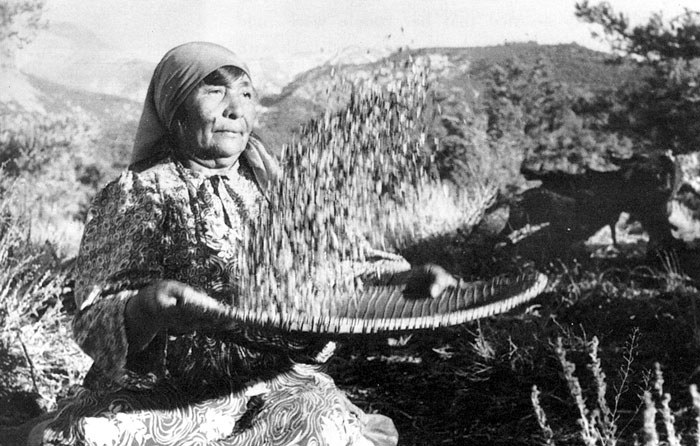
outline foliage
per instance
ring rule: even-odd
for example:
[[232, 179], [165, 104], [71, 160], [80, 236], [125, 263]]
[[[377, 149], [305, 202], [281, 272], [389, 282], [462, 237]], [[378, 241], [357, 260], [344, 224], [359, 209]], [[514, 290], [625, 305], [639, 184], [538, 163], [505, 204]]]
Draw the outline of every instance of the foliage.
[[517, 168], [512, 169], [511, 159], [501, 155], [508, 155], [489, 143], [487, 132], [487, 120], [482, 114], [475, 112], [465, 101], [458, 104], [446, 104], [442, 97], [435, 93], [432, 99], [433, 110], [428, 112], [434, 116], [425, 129], [427, 140], [426, 148], [432, 156], [434, 168], [441, 179], [455, 185], [458, 188], [468, 189], [474, 184], [478, 184], [489, 177], [496, 187], [504, 187], [506, 181]]
[[524, 64], [516, 60], [511, 60], [502, 65], [496, 65], [492, 70], [487, 86], [486, 113], [488, 117], [488, 131], [493, 138], [501, 138], [508, 133], [519, 133], [523, 136], [550, 132], [561, 126], [565, 113], [571, 109], [572, 95], [564, 83], [553, 79], [549, 62], [542, 58], [533, 65]]
[[[590, 359], [589, 368], [593, 378], [593, 384], [597, 393], [594, 410], [590, 410], [583, 396], [583, 391], [578, 379], [574, 374], [576, 366], [566, 358], [567, 351], [559, 337], [555, 349], [563, 370], [563, 375], [579, 413], [580, 436], [586, 446], [614, 446], [619, 442], [626, 443], [618, 429], [625, 426], [619, 426], [620, 418], [617, 405], [620, 399], [629, 388], [622, 386], [616, 389], [614, 409], [610, 407], [606, 393], [608, 379], [602, 368], [598, 355], [599, 341], [595, 336], [586, 346]], [[638, 438], [643, 439], [644, 446], [658, 446], [663, 438], [668, 445], [678, 446], [682, 444], [697, 445], [700, 431], [700, 398], [695, 383], [689, 387], [695, 416], [694, 435], [684, 432], [679, 432], [679, 428], [685, 430], [685, 426], [677, 420], [677, 414], [682, 413], [671, 408], [671, 394], [664, 391], [664, 378], [660, 363], [655, 363], [652, 370], [646, 370], [644, 378], [644, 385], [637, 390], [638, 406], [634, 411], [635, 415], [641, 412], [642, 422], [641, 430], [634, 443], [639, 445]], [[532, 396], [533, 407], [546, 444], [553, 444], [553, 432], [547, 421], [546, 414], [540, 403], [539, 392], [534, 386]], [[628, 380], [637, 345], [632, 343], [626, 352], [627, 357], [622, 379]], [[688, 443], [683, 441], [684, 437], [689, 439]]]
[[91, 118], [73, 111], [68, 113], [47, 115], [35, 113], [0, 114], [0, 158], [3, 174], [0, 180], [0, 196], [6, 204], [8, 211], [16, 218], [24, 219], [32, 240], [41, 243], [48, 241], [55, 244], [63, 254], [72, 254], [76, 252], [86, 209], [102, 173], [108, 171], [107, 166], [100, 164], [101, 160], [94, 160], [91, 149], [99, 129]]
[[[28, 228], [23, 219], [12, 215], [13, 203], [0, 196], [0, 320], [0, 406], [5, 406], [14, 393], [21, 389], [37, 398], [36, 402], [44, 411], [56, 408], [56, 400], [70, 385], [79, 383], [87, 368], [87, 359], [74, 344], [65, 342], [70, 336], [69, 316], [63, 304], [71, 299], [68, 276], [69, 268], [57, 255], [55, 248], [50, 243], [36, 244], [30, 240]], [[0, 424], [24, 421], [25, 413], [8, 410], [0, 410]]]
[[631, 156], [631, 146], [630, 141], [606, 130], [607, 117], [604, 104], [593, 93], [582, 87], [573, 87], [556, 79], [552, 72], [552, 65], [548, 60], [542, 59], [532, 65], [515, 60], [493, 67], [487, 85], [483, 108], [488, 120], [488, 132], [492, 146], [501, 147], [500, 158], [507, 158], [506, 153], [511, 152], [510, 157], [536, 170], [582, 173], [589, 169], [604, 171], [611, 169], [611, 160], [616, 158], [623, 159]]
[[[74, 110], [50, 115], [26, 112], [0, 113], [0, 272], [0, 386], [0, 407], [12, 407], [8, 401], [22, 401], [23, 408], [34, 405], [36, 410], [53, 410], [57, 400], [73, 384], [79, 383], [87, 369], [88, 360], [75, 344], [64, 341], [71, 338], [69, 312], [72, 308], [70, 265], [65, 259], [74, 255], [82, 232], [82, 217], [88, 202], [95, 190], [95, 185], [83, 178], [95, 170], [100, 160], [94, 161], [91, 149], [100, 127], [87, 115]], [[0, 410], [0, 421], [12, 424], [23, 421], [27, 414], [20, 411]]]
[[2, 125], [0, 135], [0, 164], [6, 177], [16, 178], [24, 174], [35, 175], [47, 169], [55, 158], [67, 150], [88, 130], [84, 124], [78, 122], [69, 115], [45, 117], [39, 114], [3, 114], [0, 118]]
[[631, 27], [625, 14], [617, 13], [606, 2], [591, 6], [587, 0], [576, 5], [576, 15], [581, 19], [602, 28], [605, 37], [619, 60], [635, 61], [644, 76], [634, 82], [630, 82], [618, 90], [610, 107], [610, 130], [623, 132], [641, 140], [656, 150], [670, 150], [680, 153], [695, 150], [700, 142], [700, 41], [700, 11], [687, 10], [682, 14], [666, 22], [660, 14], [653, 15], [646, 24]]
[[586, 0], [576, 5], [575, 16], [587, 22], [600, 26], [613, 51], [622, 57], [631, 56], [636, 56], [649, 64], [662, 64], [666, 61], [677, 59], [690, 60], [700, 57], [700, 42], [697, 38], [700, 34], [700, 25], [698, 18], [700, 11], [685, 10], [683, 14], [664, 23], [663, 16], [659, 13], [653, 15], [645, 25], [639, 25], [630, 29], [629, 19], [622, 13], [616, 13], [609, 4], [604, 2], [593, 6]]
[[[578, 419], [581, 430], [581, 437], [587, 446], [594, 446], [598, 444], [614, 446], [617, 442], [617, 428], [615, 421], [617, 415], [609, 406], [606, 397], [607, 388], [606, 375], [602, 369], [599, 355], [599, 340], [595, 337], [586, 345], [591, 363], [589, 367], [593, 375], [596, 394], [596, 409], [590, 410], [587, 406], [583, 396], [583, 392], [578, 378], [574, 375], [576, 367], [572, 362], [568, 361], [562, 339], [558, 337], [555, 350], [563, 370], [564, 375], [569, 391], [573, 397], [579, 413]], [[545, 428], [545, 434], [549, 434]]]
[[45, 0], [2, 0], [0, 3], [0, 55], [2, 55], [3, 65], [13, 67], [15, 55], [16, 51], [22, 48], [34, 39], [37, 33], [45, 24], [42, 17], [45, 4]]

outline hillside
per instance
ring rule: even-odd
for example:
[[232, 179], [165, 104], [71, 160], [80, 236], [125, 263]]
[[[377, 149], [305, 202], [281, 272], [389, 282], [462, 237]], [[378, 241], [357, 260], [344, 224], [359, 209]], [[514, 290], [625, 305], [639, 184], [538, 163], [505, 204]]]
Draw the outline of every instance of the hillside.
[[[593, 90], [613, 86], [632, 76], [631, 68], [606, 64], [606, 55], [574, 44], [560, 45], [538, 45], [531, 42], [488, 47], [466, 48], [434, 48], [405, 50], [396, 52], [363, 50], [354, 48], [333, 56], [330, 61], [299, 74], [277, 94], [270, 94], [286, 76], [276, 70], [263, 80], [261, 125], [262, 136], [278, 151], [298, 128], [327, 109], [337, 107], [348, 99], [351, 85], [362, 83], [386, 84], [400, 75], [409, 59], [415, 60], [417, 65], [430, 67], [430, 80], [441, 108], [441, 117], [461, 123], [479, 107], [479, 98], [492, 65], [517, 58], [525, 63], [533, 63], [540, 59], [549, 60], [556, 80]], [[148, 78], [146, 62], [126, 61], [116, 72], [107, 61], [110, 55], [108, 47], [95, 38], [79, 49], [75, 41], [85, 32], [60, 25], [52, 26], [50, 35], [56, 38], [51, 51], [47, 50], [46, 36], [36, 42], [23, 57], [23, 75], [3, 76], [7, 84], [2, 102], [20, 104], [19, 109], [50, 112], [79, 110], [100, 126], [101, 130], [96, 149], [116, 163], [110, 176], [126, 164]], [[256, 63], [256, 69], [279, 67], [273, 60], [262, 64]], [[436, 135], [449, 133], [443, 127], [436, 129]], [[36, 63], [43, 54], [42, 64]], [[85, 58], [93, 58], [88, 65]]]
[[27, 75], [26, 79], [41, 94], [43, 106], [48, 113], [75, 112], [86, 117], [100, 128], [95, 141], [95, 154], [104, 159], [109, 160], [114, 167], [114, 171], [106, 174], [110, 177], [119, 170], [125, 167], [129, 156], [142, 106], [139, 102], [108, 94], [103, 94], [67, 87], [32, 76]]
[[32, 112], [45, 113], [44, 103], [44, 98], [40, 96], [39, 92], [32, 84], [27, 77], [21, 73], [11, 69], [4, 69], [0, 71], [0, 109], [4, 113], [13, 113], [22, 110]]
[[554, 45], [539, 45], [533, 42], [517, 43], [486, 47], [478, 47], [461, 49], [460, 53], [467, 59], [472, 61], [471, 74], [476, 80], [483, 80], [494, 64], [501, 64], [511, 59], [517, 59], [523, 62], [533, 64], [539, 59], [544, 59], [551, 62], [553, 73], [556, 80], [575, 86], [587, 87], [593, 90], [603, 89], [617, 86], [633, 76], [635, 67], [616, 65], [608, 62], [609, 58], [608, 54], [588, 49], [575, 43]]
[[[31, 44], [21, 52], [18, 58], [18, 65], [22, 71], [33, 76], [70, 88], [121, 97], [141, 102], [145, 96], [151, 75], [156, 65], [156, 61], [140, 59], [131, 52], [118, 50], [104, 42], [92, 31], [71, 23], [61, 22], [52, 22], [47, 29], [43, 30]], [[289, 54], [282, 57], [260, 57], [246, 60], [256, 82], [256, 87], [262, 95], [276, 94], [299, 73], [323, 63], [327, 60], [350, 60], [350, 54], [344, 52], [333, 55], [318, 53], [301, 53]]]
[[[363, 50], [354, 48], [332, 57], [330, 61], [299, 74], [277, 94], [272, 94], [285, 76], [277, 70], [261, 81], [264, 85], [262, 95], [261, 133], [277, 151], [302, 124], [347, 100], [351, 85], [368, 82], [383, 85], [395, 78], [409, 59], [430, 67], [431, 81], [444, 116], [459, 120], [477, 108], [484, 82], [494, 64], [503, 63], [515, 57], [529, 64], [541, 59], [549, 60], [555, 77], [562, 82], [594, 90], [613, 86], [632, 76], [631, 68], [606, 64], [606, 55], [574, 44], [560, 45], [538, 45], [533, 42], [486, 47], [466, 48], [434, 48], [405, 50], [396, 52]], [[24, 75], [2, 76], [7, 85], [0, 100], [6, 104], [13, 102], [21, 109], [52, 112], [76, 109], [88, 114], [101, 128], [97, 151], [105, 150], [117, 163], [116, 169], [124, 167], [135, 130], [151, 67], [145, 62], [126, 60], [117, 71], [113, 69], [114, 61], [107, 63], [111, 50], [94, 36], [82, 47], [78, 48], [76, 41], [87, 31], [74, 29], [69, 25], [57, 24], [22, 55]], [[272, 61], [256, 64], [256, 70], [280, 66]], [[337, 88], [341, 78], [346, 80], [342, 89]], [[42, 64], [36, 63], [41, 55]]]
[[541, 59], [550, 60], [555, 79], [573, 86], [583, 87], [593, 90], [614, 87], [634, 75], [633, 67], [613, 65], [606, 62], [607, 55], [575, 44], [549, 45], [539, 45], [535, 43], [518, 43], [495, 46], [467, 48], [430, 48], [399, 51], [374, 61], [354, 64], [325, 64], [300, 74], [277, 95], [269, 96], [261, 100], [267, 111], [261, 120], [269, 139], [279, 144], [300, 125], [323, 112], [328, 105], [338, 100], [334, 76], [346, 78], [349, 83], [372, 82], [385, 85], [400, 67], [411, 58], [430, 67], [433, 85], [449, 109], [464, 104], [475, 105], [491, 68], [512, 59], [517, 59], [525, 63], [534, 63]]
[[32, 76], [71, 88], [139, 100], [145, 96], [147, 86], [154, 64], [146, 61], [135, 59], [126, 54], [120, 54], [103, 42], [92, 32], [72, 24], [60, 23], [51, 23], [49, 28], [40, 34], [20, 55], [18, 63], [22, 71]]
[[102, 187], [127, 165], [141, 107], [137, 102], [115, 96], [74, 89], [19, 72], [5, 73], [3, 80], [11, 80], [8, 90], [2, 89], [0, 104], [0, 161], [4, 168], [0, 183], [0, 194], [14, 216], [31, 221], [29, 234], [32, 241], [40, 243], [49, 242], [59, 251], [69, 256], [76, 253], [88, 204], [98, 189]]

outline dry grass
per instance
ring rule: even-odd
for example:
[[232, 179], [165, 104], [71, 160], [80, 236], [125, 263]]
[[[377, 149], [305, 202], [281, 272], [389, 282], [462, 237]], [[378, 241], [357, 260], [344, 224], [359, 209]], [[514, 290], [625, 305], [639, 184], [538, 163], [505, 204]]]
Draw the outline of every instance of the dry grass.
[[[665, 359], [666, 367], [674, 373], [672, 388], [677, 393], [684, 388], [690, 393], [674, 405], [659, 362], [648, 363], [655, 356], [649, 354], [649, 350], [668, 351], [671, 345], [678, 345], [678, 351], [688, 352], [697, 351], [694, 335], [697, 330], [696, 300], [699, 294], [681, 271], [673, 254], [669, 253], [662, 256], [659, 271], [646, 266], [633, 271], [633, 275], [640, 274], [637, 279], [630, 278], [618, 284], [611, 282], [608, 270], [586, 284], [576, 275], [583, 273], [567, 270], [568, 279], [560, 282], [559, 286], [565, 286], [573, 303], [594, 299], [598, 302], [596, 311], [602, 311], [603, 324], [609, 324], [619, 330], [632, 326], [628, 340], [620, 347], [614, 348], [615, 341], [609, 339], [605, 345], [595, 336], [589, 339], [584, 330], [580, 335], [569, 329], [563, 331], [564, 337], [557, 337], [554, 349], [573, 411], [566, 419], [575, 419], [578, 426], [576, 438], [588, 446], [630, 444], [650, 446], [663, 445], [700, 445], [700, 407], [696, 384], [684, 384], [677, 381], [680, 369], [689, 366], [693, 369], [692, 360], [687, 354], [670, 353]], [[552, 426], [541, 398], [539, 389], [535, 388], [531, 394], [534, 414], [540, 429], [540, 444], [571, 443], [572, 426]], [[627, 301], [625, 312], [633, 316], [617, 315], [611, 317], [605, 308], [610, 302], [621, 298]], [[605, 355], [608, 364], [617, 364], [612, 375], [606, 374], [602, 356], [604, 347], [608, 350]], [[647, 282], [651, 287], [644, 295], [634, 281]], [[668, 321], [663, 327], [649, 322], [659, 318], [659, 311]], [[587, 372], [577, 372], [577, 363], [585, 365]], [[664, 294], [672, 300], [667, 304], [658, 299]], [[630, 324], [619, 324], [625, 318], [636, 320]], [[694, 372], [683, 379], [695, 382]], [[595, 327], [588, 324], [588, 330], [600, 330], [604, 325]], [[615, 331], [608, 331], [608, 337], [616, 337]]]
[[[48, 410], [56, 408], [56, 397], [69, 386], [80, 382], [90, 362], [74, 343], [65, 341], [72, 338], [70, 330], [70, 317], [63, 307], [63, 301], [71, 295], [67, 267], [60, 262], [50, 245], [36, 247], [29, 242], [27, 231], [10, 218], [3, 220], [0, 242], [0, 343], [2, 378], [0, 382], [0, 399], [20, 389], [31, 392], [36, 395], [42, 408]], [[0, 417], [7, 417], [13, 414], [1, 413]], [[21, 418], [22, 414], [14, 414]]]
[[5, 206], [13, 215], [22, 217], [31, 241], [37, 244], [50, 243], [61, 256], [70, 257], [76, 255], [82, 228], [81, 220], [96, 186], [88, 176], [89, 168], [95, 168], [95, 162], [89, 159], [93, 156], [95, 139], [99, 131], [99, 126], [85, 114], [67, 112], [63, 114], [44, 115], [33, 113], [0, 114], [0, 165], [4, 171], [0, 181], [0, 193]]
[[12, 408], [7, 399], [16, 398], [18, 391], [27, 392], [38, 406], [45, 410], [56, 408], [56, 399], [68, 386], [79, 383], [88, 366], [88, 359], [71, 340], [70, 316], [63, 303], [72, 303], [67, 257], [76, 254], [82, 226], [77, 220], [82, 206], [86, 205], [91, 188], [78, 181], [80, 170], [76, 165], [85, 155], [95, 130], [84, 117], [75, 115], [2, 114], [0, 132], [0, 278], [0, 405], [0, 419], [10, 424], [21, 421], [29, 414]]

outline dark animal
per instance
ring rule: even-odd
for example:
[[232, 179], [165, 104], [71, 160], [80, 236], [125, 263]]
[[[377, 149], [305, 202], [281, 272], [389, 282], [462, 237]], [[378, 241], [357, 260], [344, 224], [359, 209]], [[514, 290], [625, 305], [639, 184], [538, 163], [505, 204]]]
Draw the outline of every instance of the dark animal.
[[668, 246], [672, 239], [666, 213], [667, 202], [671, 192], [674, 168], [671, 160], [664, 156], [636, 155], [629, 159], [615, 161], [618, 169], [603, 172], [585, 168], [582, 173], [572, 173], [554, 168], [546, 170], [536, 163], [525, 164], [521, 171], [527, 179], [542, 181], [540, 186], [526, 191], [516, 200], [509, 224], [511, 230], [520, 228], [528, 224], [550, 223], [549, 230], [553, 245], [568, 246], [577, 241], [585, 240], [606, 225], [610, 226], [614, 245], [617, 245], [615, 225], [623, 211], [629, 213], [632, 219], [640, 222], [649, 235], [652, 251]]

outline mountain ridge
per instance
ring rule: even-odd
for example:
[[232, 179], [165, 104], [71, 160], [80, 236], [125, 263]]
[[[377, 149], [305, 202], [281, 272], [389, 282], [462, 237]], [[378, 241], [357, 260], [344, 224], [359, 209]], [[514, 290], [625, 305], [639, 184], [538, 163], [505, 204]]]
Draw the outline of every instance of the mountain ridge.
[[575, 86], [587, 87], [594, 91], [617, 86], [635, 74], [632, 67], [607, 63], [609, 55], [574, 44], [540, 45], [532, 41], [494, 46], [461, 48], [443, 47], [412, 49], [402, 49], [376, 61], [358, 64], [323, 64], [299, 74], [277, 94], [262, 98], [261, 102], [266, 109], [266, 113], [261, 119], [270, 137], [277, 145], [302, 124], [322, 113], [330, 105], [335, 82], [342, 77], [349, 82], [370, 82], [385, 83], [412, 60], [430, 67], [432, 84], [450, 104], [465, 100], [468, 107], [474, 107], [485, 86], [491, 68], [496, 64], [503, 64], [510, 60], [519, 60], [527, 64], [533, 64], [542, 59], [550, 61], [553, 79]]
[[[443, 47], [412, 49], [401, 49], [385, 55], [380, 51], [370, 55], [371, 59], [357, 64], [357, 49], [350, 49], [345, 60], [338, 54], [334, 55], [335, 63], [326, 62], [296, 75], [275, 94], [261, 92], [261, 134], [278, 147], [288, 141], [290, 137], [301, 125], [318, 116], [329, 106], [329, 95], [334, 94], [335, 84], [341, 77], [350, 82], [373, 82], [382, 84], [393, 78], [411, 60], [430, 67], [432, 84], [448, 103], [475, 106], [484, 87], [485, 80], [494, 65], [515, 58], [527, 63], [533, 63], [540, 59], [550, 59], [554, 77], [563, 82], [598, 89], [622, 82], [631, 75], [630, 68], [606, 64], [607, 55], [575, 44], [541, 45], [529, 42], [494, 46], [461, 48]], [[132, 66], [125, 62], [122, 71], [98, 70], [87, 75], [92, 78], [86, 89], [76, 85], [81, 79], [73, 78], [74, 85], [66, 85], [47, 78], [33, 70], [25, 70], [28, 85], [41, 95], [33, 95], [34, 108], [46, 101], [50, 108], [57, 104], [76, 103], [107, 126], [116, 126], [125, 130], [136, 123], [150, 76], [150, 69], [146, 70], [140, 62], [134, 61]], [[73, 63], [82, 59], [76, 57], [68, 61]], [[71, 31], [59, 29], [59, 34]], [[64, 72], [76, 69], [64, 68]], [[97, 48], [106, 49], [98, 43]]]

